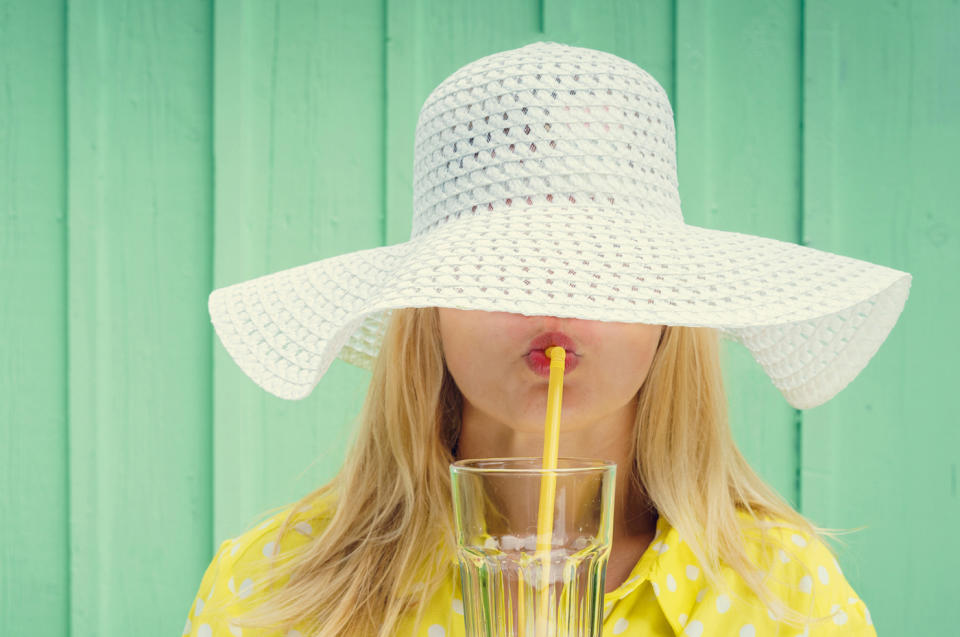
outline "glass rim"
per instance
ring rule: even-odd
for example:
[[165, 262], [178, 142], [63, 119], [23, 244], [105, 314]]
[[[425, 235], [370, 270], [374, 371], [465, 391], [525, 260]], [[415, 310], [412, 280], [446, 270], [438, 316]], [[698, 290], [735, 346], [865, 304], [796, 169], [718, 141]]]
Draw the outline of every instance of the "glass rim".
[[541, 474], [571, 474], [616, 470], [616, 463], [607, 460], [592, 458], [562, 456], [558, 458], [558, 464], [565, 461], [580, 466], [559, 466], [554, 469], [545, 469], [541, 466], [520, 467], [500, 466], [478, 466], [482, 463], [495, 465], [499, 462], [501, 465], [518, 464], [523, 462], [532, 463], [542, 463], [542, 456], [525, 456], [517, 457], [474, 458], [458, 460], [450, 464], [450, 471], [460, 473], [485, 474], [526, 474], [530, 475]]

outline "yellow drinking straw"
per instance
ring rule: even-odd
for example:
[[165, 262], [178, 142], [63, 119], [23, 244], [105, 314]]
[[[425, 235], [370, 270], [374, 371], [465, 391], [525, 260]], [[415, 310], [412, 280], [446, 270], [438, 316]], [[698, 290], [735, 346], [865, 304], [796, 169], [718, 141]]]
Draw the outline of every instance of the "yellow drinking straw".
[[545, 425], [544, 448], [542, 465], [544, 470], [552, 471], [542, 476], [541, 483], [538, 516], [537, 549], [538, 563], [542, 564], [540, 594], [538, 612], [538, 633], [547, 628], [550, 572], [550, 556], [553, 530], [556, 487], [556, 475], [551, 472], [557, 468], [560, 420], [562, 398], [563, 378], [565, 367], [565, 350], [561, 347], [550, 347], [544, 351], [550, 361], [550, 368]]

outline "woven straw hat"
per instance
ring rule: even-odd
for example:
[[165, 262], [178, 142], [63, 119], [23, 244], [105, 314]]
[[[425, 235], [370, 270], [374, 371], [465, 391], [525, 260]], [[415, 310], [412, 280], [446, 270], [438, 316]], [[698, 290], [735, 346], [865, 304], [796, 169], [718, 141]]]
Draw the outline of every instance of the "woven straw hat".
[[282, 399], [302, 399], [312, 391], [335, 357], [370, 368], [392, 308], [434, 306], [609, 321], [715, 327], [747, 347], [792, 406], [805, 409], [825, 402], [849, 383], [869, 361], [896, 322], [908, 294], [911, 277], [905, 272], [776, 240], [691, 226], [683, 222], [678, 191], [673, 113], [665, 92], [652, 76], [634, 64], [609, 53], [550, 42], [539, 42], [479, 59], [454, 72], [430, 93], [422, 107], [415, 132], [412, 233], [409, 241], [328, 258], [218, 289], [209, 296], [209, 310], [216, 332], [232, 358], [257, 384]]

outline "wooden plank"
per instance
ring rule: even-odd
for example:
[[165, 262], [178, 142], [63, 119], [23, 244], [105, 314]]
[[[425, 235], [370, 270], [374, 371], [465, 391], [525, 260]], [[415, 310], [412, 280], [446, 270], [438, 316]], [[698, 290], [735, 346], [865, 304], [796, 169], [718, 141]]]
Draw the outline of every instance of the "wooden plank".
[[838, 3], [813, 0], [805, 4], [805, 68], [804, 229], [809, 245], [911, 272], [915, 279], [903, 316], [873, 360], [853, 383], [827, 404], [805, 413], [803, 445], [803, 510], [819, 523], [842, 527], [867, 526], [851, 537], [840, 562], [870, 609], [879, 634], [952, 634], [960, 622], [955, 575], [960, 566], [955, 534], [960, 525], [956, 472], [960, 461], [960, 415], [955, 398], [958, 357], [955, 318], [960, 308], [955, 274], [960, 270], [957, 205], [960, 194], [955, 149], [960, 146], [960, 50], [957, 36], [960, 14], [958, 3], [941, 0], [921, 3], [869, 2]]
[[[674, 103], [678, 132], [678, 175], [685, 220], [693, 225], [758, 235], [786, 241], [799, 241], [800, 119], [800, 4], [793, 0], [758, 4], [744, 0], [719, 4], [700, 1], [677, 3], [676, 90]], [[723, 350], [731, 425], [739, 447], [755, 471], [792, 503], [797, 504], [797, 439], [798, 413], [786, 401], [745, 348], [725, 340]]]
[[0, 274], [0, 378], [0, 625], [5, 635], [65, 636], [69, 630], [69, 601], [67, 513], [66, 310], [66, 272], [64, 260], [66, 175], [64, 169], [65, 133], [64, 3], [46, 0], [28, 3], [0, 0]]
[[[321, 3], [306, 1], [229, 1], [216, 3], [215, 48], [215, 288], [338, 254], [380, 245], [383, 234], [383, 7], [381, 2]], [[342, 462], [343, 449], [369, 381], [369, 373], [336, 360], [311, 395], [302, 401], [288, 401], [273, 396], [252, 382], [214, 339], [214, 535], [210, 553], [220, 540], [238, 534], [256, 522], [267, 510], [295, 500], [327, 481]]]
[[67, 27], [68, 53], [69, 354], [71, 614], [73, 635], [177, 634], [209, 552], [210, 540], [210, 333], [205, 303], [210, 284], [211, 169], [210, 90], [211, 6], [187, 1], [80, 0], [70, 4]]

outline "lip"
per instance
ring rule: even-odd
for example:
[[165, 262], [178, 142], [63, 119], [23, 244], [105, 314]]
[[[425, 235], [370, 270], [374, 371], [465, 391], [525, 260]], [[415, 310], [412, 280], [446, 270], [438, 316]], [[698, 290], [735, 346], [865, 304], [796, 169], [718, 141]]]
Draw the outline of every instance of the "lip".
[[524, 357], [529, 368], [538, 375], [549, 378], [550, 368], [550, 358], [546, 356], [545, 351], [548, 347], [557, 346], [561, 347], [566, 351], [565, 362], [565, 375], [571, 372], [578, 366], [580, 357], [575, 350], [575, 345], [571, 338], [561, 332], [548, 332], [541, 335], [531, 341], [528, 352]]

